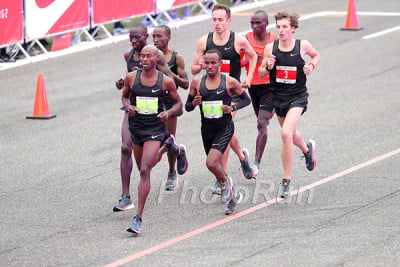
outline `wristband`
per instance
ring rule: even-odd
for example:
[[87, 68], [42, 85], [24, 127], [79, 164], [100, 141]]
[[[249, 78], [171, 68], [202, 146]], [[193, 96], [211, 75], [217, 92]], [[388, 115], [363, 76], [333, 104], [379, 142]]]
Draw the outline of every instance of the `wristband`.
[[235, 111], [237, 110], [237, 106], [235, 105], [231, 105], [231, 106], [234, 112]]
[[272, 71], [268, 68], [268, 64], [266, 67], [267, 72], [268, 72]]
[[313, 71], [315, 69], [315, 65], [313, 63], [309, 63], [309, 66], [310, 64], [313, 68]]

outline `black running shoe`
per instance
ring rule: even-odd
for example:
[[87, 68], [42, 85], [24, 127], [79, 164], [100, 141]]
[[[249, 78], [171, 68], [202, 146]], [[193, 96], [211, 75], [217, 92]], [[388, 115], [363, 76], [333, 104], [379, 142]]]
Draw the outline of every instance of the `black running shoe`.
[[305, 158], [306, 166], [309, 171], [313, 171], [315, 167], [316, 163], [316, 161], [314, 157], [314, 153], [315, 143], [314, 141], [310, 139], [307, 143], [307, 146], [309, 150], [307, 153], [303, 153]]
[[168, 152], [174, 155], [178, 156], [180, 151], [180, 147], [179, 146], [176, 142], [174, 135], [170, 134], [170, 137], [167, 138], [165, 142], [166, 147], [168, 148]]
[[132, 224], [128, 227], [127, 231], [133, 233], [139, 234], [140, 233], [142, 220], [138, 215], [136, 215], [133, 220]]
[[252, 168], [249, 163], [249, 151], [246, 149], [242, 149], [243, 154], [244, 156], [244, 160], [242, 161], [241, 162], [242, 171], [245, 178], [249, 180], [253, 178], [254, 176], [254, 172]]
[[180, 145], [180, 151], [184, 153], [183, 154], [182, 156], [177, 156], [177, 172], [180, 176], [181, 175], [185, 174], [188, 168], [188, 163], [186, 151], [187, 151], [185, 145], [181, 144]]

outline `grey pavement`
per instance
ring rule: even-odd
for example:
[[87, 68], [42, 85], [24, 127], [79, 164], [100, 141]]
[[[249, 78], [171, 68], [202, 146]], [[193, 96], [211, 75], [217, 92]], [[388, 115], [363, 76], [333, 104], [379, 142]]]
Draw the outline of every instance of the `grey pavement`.
[[[188, 148], [189, 171], [179, 178], [180, 189], [170, 192], [162, 190], [168, 173], [166, 157], [152, 171], [152, 186], [143, 216], [142, 233], [137, 237], [125, 231], [136, 211], [113, 213], [112, 209], [121, 193], [119, 168], [120, 152], [120, 129], [123, 113], [119, 110], [121, 93], [115, 89], [113, 82], [125, 74], [123, 54], [130, 46], [128, 40], [15, 68], [0, 71], [0, 210], [0, 266], [103, 266], [226, 218], [223, 205], [210, 193], [215, 180], [206, 167], [200, 132], [200, 116], [198, 109], [179, 118], [177, 140]], [[270, 205], [172, 245], [129, 262], [125, 266], [278, 266], [400, 266], [400, 179], [399, 153], [323, 184], [288, 200]], [[357, 1], [358, 20], [363, 31], [341, 31], [345, 21], [344, 15], [331, 14], [302, 20], [294, 37], [309, 40], [321, 55], [321, 61], [308, 80], [309, 108], [297, 126], [305, 139], [313, 138], [316, 142], [317, 167], [312, 173], [306, 170], [301, 151], [295, 149], [293, 165], [293, 189], [300, 188], [400, 148], [400, 94], [397, 90], [400, 79], [400, 31], [391, 32], [376, 38], [362, 39], [367, 35], [399, 26], [400, 3], [396, 0], [378, 1]], [[257, 180], [247, 181], [239, 169], [240, 164], [232, 152], [227, 166], [235, 184], [245, 193], [245, 199], [238, 207], [238, 212], [247, 210], [274, 198], [283, 174], [280, 157], [281, 140], [278, 122], [274, 117], [268, 129], [269, 138]], [[261, 7], [270, 14], [270, 23], [274, 22], [272, 14], [281, 10], [308, 15], [323, 11], [346, 12], [348, 1], [292, 0]], [[188, 73], [193, 61], [197, 39], [211, 29], [211, 20], [173, 29], [171, 46], [184, 56]], [[256, 119], [250, 106], [239, 111], [235, 121], [236, 132], [243, 147], [247, 147], [253, 160], [255, 148]], [[50, 111], [56, 118], [44, 121], [24, 119], [33, 111], [37, 77], [40, 73], [44, 76]], [[256, 8], [233, 15], [231, 29], [237, 32], [249, 31], [249, 16]], [[134, 168], [131, 178], [131, 195], [136, 206], [137, 200], [138, 171]], [[179, 89], [182, 100], [186, 101], [187, 91]], [[368, 12], [392, 12], [390, 17]]]

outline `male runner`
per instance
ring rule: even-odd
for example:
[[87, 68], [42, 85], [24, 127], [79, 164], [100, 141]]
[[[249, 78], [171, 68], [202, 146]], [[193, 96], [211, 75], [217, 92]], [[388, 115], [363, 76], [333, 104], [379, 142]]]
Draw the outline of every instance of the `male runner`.
[[[133, 202], [130, 197], [130, 177], [132, 170], [132, 144], [131, 135], [129, 129], [127, 110], [124, 110], [124, 116], [122, 124], [121, 135], [122, 142], [121, 149], [120, 169], [122, 186], [122, 195], [117, 205], [113, 209], [114, 212], [123, 211], [134, 208]], [[141, 23], [137, 23], [131, 28], [129, 36], [132, 49], [123, 55], [127, 65], [127, 73], [143, 68], [140, 59], [140, 53], [142, 49], [146, 44], [148, 36], [147, 27]], [[166, 64], [165, 57], [161, 51], [159, 51], [159, 56], [157, 64], [157, 69], [170, 76], [172, 75], [170, 70]], [[124, 84], [124, 79], [122, 78], [116, 81], [116, 88], [119, 90], [123, 88]]]
[[[252, 32], [246, 33], [246, 38], [256, 53], [258, 57], [256, 69], [249, 89], [249, 93], [252, 101], [252, 105], [257, 119], [257, 126], [258, 134], [256, 140], [256, 146], [255, 157], [253, 166], [254, 173], [254, 177], [256, 177], [260, 168], [261, 159], [265, 149], [268, 137], [267, 130], [270, 120], [274, 114], [272, 99], [272, 92], [269, 85], [269, 76], [261, 78], [258, 73], [258, 69], [262, 62], [264, 51], [266, 45], [273, 42], [277, 37], [277, 35], [266, 30], [268, 23], [268, 15], [263, 10], [258, 10], [251, 16], [250, 21]], [[249, 58], [246, 54], [244, 60], [247, 73], [249, 70]]]
[[[301, 149], [305, 156], [306, 166], [309, 171], [312, 171], [315, 167], [316, 162], [313, 153], [315, 145], [314, 140], [305, 143], [299, 131], [297, 131], [296, 126], [302, 114], [307, 110], [308, 98], [306, 83], [306, 75], [310, 75], [321, 59], [317, 50], [313, 48], [309, 41], [305, 40], [294, 39], [293, 34], [298, 26], [299, 14], [290, 14], [286, 12], [280, 12], [275, 15], [277, 32], [280, 37], [272, 43], [266, 46], [263, 60], [259, 70], [260, 77], [265, 77], [268, 71], [270, 75], [271, 87], [274, 92], [274, 106], [281, 128], [282, 147], [281, 156], [284, 171], [281, 189], [278, 196], [282, 198], [286, 198], [290, 197], [290, 189], [291, 173], [294, 149], [293, 144]], [[311, 58], [310, 63], [305, 64], [305, 55]]]
[[[212, 19], [214, 31], [202, 36], [197, 43], [196, 55], [191, 70], [193, 75], [198, 74], [204, 67], [204, 56], [205, 52], [211, 49], [215, 49], [221, 52], [222, 58], [221, 72], [227, 73], [238, 81], [240, 82], [241, 69], [240, 60], [240, 52], [241, 50], [250, 57], [250, 63], [249, 72], [245, 80], [242, 84], [243, 87], [248, 88], [252, 79], [257, 60], [257, 56], [253, 49], [245, 38], [229, 30], [228, 27], [231, 21], [231, 13], [230, 8], [224, 5], [218, 4], [213, 7], [212, 14]], [[248, 179], [253, 179], [253, 171], [249, 164], [249, 157], [247, 149], [241, 149], [238, 137], [234, 134], [230, 142], [230, 145], [232, 149], [238, 156], [241, 163], [244, 176]], [[224, 155], [223, 162], [224, 169], [226, 169], [229, 153], [229, 149], [227, 149]], [[240, 100], [234, 93], [232, 97], [232, 102], [236, 103]], [[214, 193], [220, 194], [220, 186], [217, 182]], [[233, 118], [235, 115], [235, 110], [233, 113]]]
[[[169, 27], [165, 25], [159, 25], [154, 28], [153, 33], [153, 43], [158, 49], [164, 53], [168, 66], [173, 74], [174, 81], [178, 90], [178, 86], [184, 89], [188, 89], [189, 83], [187, 72], [185, 70], [185, 65], [184, 60], [182, 55], [173, 50], [169, 49], [168, 45], [171, 38], [171, 31]], [[178, 188], [178, 180], [175, 168], [176, 156], [170, 153], [168, 153], [169, 170], [165, 187], [166, 190], [172, 190]], [[182, 109], [176, 113], [169, 117], [166, 123], [167, 131], [174, 135], [176, 134], [177, 124], [177, 117], [182, 115], [183, 113]], [[173, 106], [173, 101], [169, 97], [167, 93], [164, 100], [165, 108], [169, 109]]]
[[[177, 157], [177, 170], [180, 175], [186, 172], [188, 164], [184, 145], [178, 146], [175, 142], [175, 137], [166, 131], [165, 122], [171, 115], [179, 111], [182, 107], [181, 99], [177, 93], [175, 84], [171, 78], [163, 74], [157, 70], [157, 63], [159, 55], [157, 48], [151, 45], [147, 45], [141, 51], [140, 57], [142, 65], [142, 69], [128, 73], [126, 77], [123, 90], [122, 101], [123, 105], [128, 112], [129, 118], [129, 128], [132, 137], [134, 156], [140, 175], [140, 180], [138, 186], [138, 202], [137, 213], [127, 231], [135, 233], [139, 233], [141, 229], [142, 215], [146, 200], [150, 190], [150, 172], [167, 148], [170, 153], [174, 153]], [[167, 90], [173, 104], [170, 110], [164, 110], [163, 100]]]
[[[188, 112], [194, 110], [195, 106], [200, 105], [201, 117], [201, 132], [204, 148], [207, 155], [206, 166], [215, 176], [219, 184], [221, 184], [221, 201], [228, 204], [224, 214], [231, 215], [236, 212], [236, 205], [241, 201], [242, 195], [234, 190], [232, 179], [228, 175], [223, 165], [222, 157], [234, 133], [234, 126], [231, 113], [250, 104], [250, 100], [246, 93], [242, 90], [240, 83], [234, 78], [225, 74], [221, 74], [220, 69], [222, 62], [222, 55], [218, 50], [212, 49], [205, 52], [203, 64], [206, 70], [206, 75], [195, 77], [191, 84], [190, 89], [185, 108]], [[231, 105], [233, 92], [240, 98], [237, 104]]]

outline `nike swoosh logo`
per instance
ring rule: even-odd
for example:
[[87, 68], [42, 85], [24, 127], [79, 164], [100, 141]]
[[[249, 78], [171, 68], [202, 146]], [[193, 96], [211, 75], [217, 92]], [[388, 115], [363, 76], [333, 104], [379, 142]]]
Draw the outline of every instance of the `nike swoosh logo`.
[[38, 0], [29, 0], [25, 1], [26, 9], [26, 24], [27, 34], [29, 38], [35, 38], [44, 37], [65, 12], [74, 2], [74, 0], [55, 0], [50, 4], [46, 7], [42, 8], [37, 4]]
[[160, 136], [160, 134], [158, 135], [154, 135], [156, 136], [152, 135], [151, 138], [153, 139], [158, 138], [156, 137]]
[[224, 92], [224, 91], [223, 89], [222, 91], [218, 91], [215, 93], [220, 94]]
[[298, 54], [297, 53], [293, 54], [291, 52], [290, 56], [294, 56]]
[[231, 49], [233, 47], [225, 47], [224, 49], [225, 51]]
[[155, 93], [161, 90], [162, 89], [152, 89], [152, 93]]
[[212, 146], [218, 146], [220, 144], [212, 144]]

